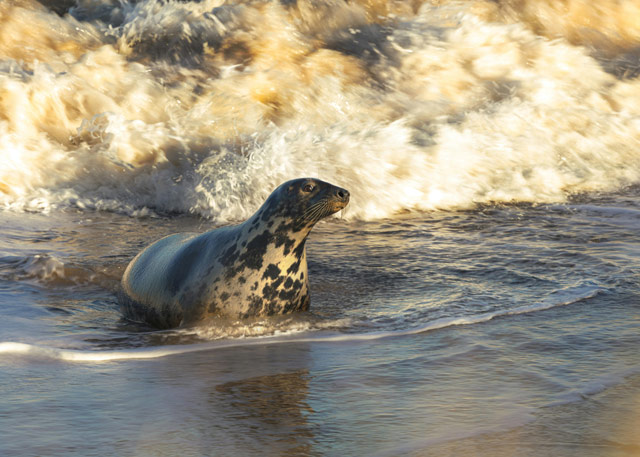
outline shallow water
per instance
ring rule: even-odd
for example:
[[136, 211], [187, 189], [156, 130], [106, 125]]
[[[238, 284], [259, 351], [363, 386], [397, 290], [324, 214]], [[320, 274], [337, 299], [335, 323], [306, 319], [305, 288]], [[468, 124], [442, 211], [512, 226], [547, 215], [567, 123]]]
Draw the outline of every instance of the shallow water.
[[[2, 340], [16, 343], [1, 345], [3, 430], [10, 430], [10, 439], [1, 441], [4, 455], [98, 455], [270, 455], [394, 455], [465, 451], [465, 446], [486, 446], [478, 455], [495, 455], [494, 440], [505, 455], [635, 455], [640, 451], [637, 435], [640, 323], [637, 234], [640, 217], [636, 188], [622, 194], [563, 205], [489, 207], [472, 211], [413, 215], [380, 222], [328, 221], [315, 228], [308, 245], [313, 311], [292, 317], [206, 326], [197, 329], [158, 332], [122, 321], [112, 291], [124, 266], [139, 247], [163, 234], [192, 227], [206, 228], [210, 223], [194, 218], [137, 218], [106, 213], [9, 214], [2, 247]], [[584, 425], [584, 408], [593, 408], [596, 417]], [[566, 422], [551, 427], [559, 410]], [[550, 426], [555, 438], [550, 442], [544, 433]], [[613, 388], [625, 392], [609, 401]]]
[[[0, 455], [319, 455], [640, 456], [640, 238], [640, 93], [639, 70], [640, 11], [635, 1], [557, 1], [311, 2], [137, 1], [86, 0], [47, 2], [11, 0], [0, 5]], [[205, 230], [246, 219], [281, 181], [311, 175], [346, 187], [353, 197], [345, 212], [316, 226], [307, 244], [312, 310], [291, 316], [209, 322], [193, 328], [159, 331], [122, 319], [115, 295], [124, 267], [145, 245], [172, 232]]]

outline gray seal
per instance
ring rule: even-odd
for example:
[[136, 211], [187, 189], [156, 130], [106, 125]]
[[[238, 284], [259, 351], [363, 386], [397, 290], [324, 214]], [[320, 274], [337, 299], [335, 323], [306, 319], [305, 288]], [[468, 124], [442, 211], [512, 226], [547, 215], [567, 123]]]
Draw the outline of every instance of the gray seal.
[[122, 278], [119, 299], [124, 317], [160, 328], [188, 326], [211, 317], [222, 316], [238, 318], [289, 313], [308, 309], [310, 304], [305, 244], [308, 234], [318, 221], [344, 208], [349, 202], [349, 191], [316, 179], [304, 178], [285, 182], [276, 189], [253, 216], [241, 224], [219, 228], [201, 234], [193, 233], [174, 234], [159, 240], [144, 249], [129, 264]]

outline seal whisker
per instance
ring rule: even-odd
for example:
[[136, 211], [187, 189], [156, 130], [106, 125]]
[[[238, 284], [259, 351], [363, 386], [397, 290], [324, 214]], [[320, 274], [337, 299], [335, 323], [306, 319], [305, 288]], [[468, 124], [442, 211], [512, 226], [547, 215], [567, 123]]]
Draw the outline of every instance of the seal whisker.
[[330, 214], [331, 214], [330, 208], [327, 200], [323, 200], [318, 203], [308, 217], [308, 220], [313, 220], [317, 221]]
[[324, 204], [324, 200], [321, 200], [317, 202], [308, 207], [305, 211], [305, 214], [310, 212], [316, 209]]
[[305, 211], [304, 217], [305, 219], [310, 220], [314, 219], [322, 210], [324, 205], [320, 204], [316, 204], [318, 205], [315, 205], [306, 212]]
[[303, 217], [304, 221], [314, 220], [317, 215], [321, 213], [321, 212], [324, 208], [326, 204], [326, 200], [322, 200], [312, 205], [304, 212]]

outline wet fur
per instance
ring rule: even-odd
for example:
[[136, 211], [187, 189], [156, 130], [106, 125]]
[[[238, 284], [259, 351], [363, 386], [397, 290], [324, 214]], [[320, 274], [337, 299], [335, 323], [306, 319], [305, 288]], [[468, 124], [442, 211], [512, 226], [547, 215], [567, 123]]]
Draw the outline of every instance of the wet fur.
[[[147, 323], [158, 328], [168, 328], [193, 324], [213, 316], [226, 316], [244, 318], [252, 316], [283, 314], [308, 309], [310, 304], [305, 244], [308, 234], [317, 221], [343, 208], [348, 203], [348, 192], [325, 182], [306, 178], [287, 182], [276, 189], [257, 212], [242, 224], [217, 229], [201, 234], [188, 233], [172, 235], [153, 243], [134, 258], [125, 272], [119, 297], [123, 314], [130, 319]], [[302, 189], [307, 185], [315, 186], [313, 195], [307, 195]]]

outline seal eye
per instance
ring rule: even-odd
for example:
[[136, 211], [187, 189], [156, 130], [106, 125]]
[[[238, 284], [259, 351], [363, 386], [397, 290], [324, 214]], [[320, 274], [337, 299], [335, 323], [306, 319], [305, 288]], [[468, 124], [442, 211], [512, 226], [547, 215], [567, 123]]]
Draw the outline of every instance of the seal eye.
[[312, 184], [307, 184], [303, 186], [303, 191], [309, 193], [313, 191], [314, 189], [314, 185]]

